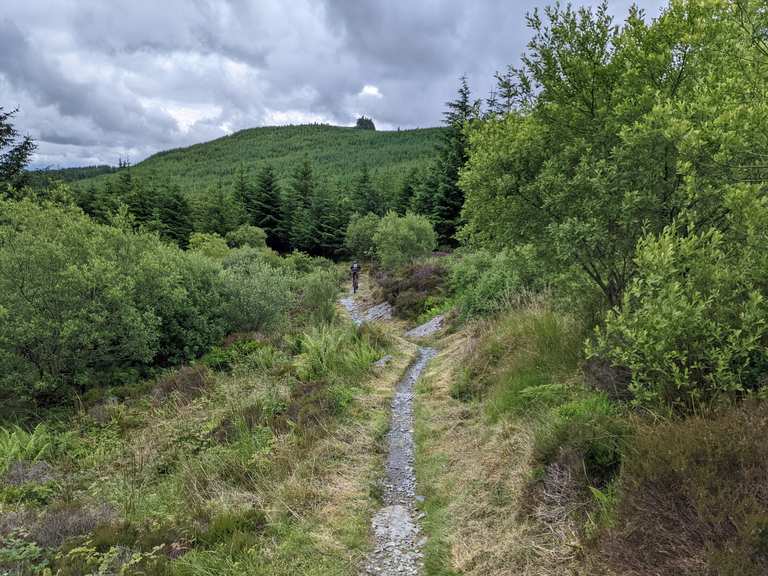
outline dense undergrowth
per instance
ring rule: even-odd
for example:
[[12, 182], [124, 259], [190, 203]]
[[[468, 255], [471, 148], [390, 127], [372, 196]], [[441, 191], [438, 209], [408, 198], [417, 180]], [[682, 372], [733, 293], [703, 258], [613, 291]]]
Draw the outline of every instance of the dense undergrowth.
[[[137, 394], [125, 401], [110, 399], [60, 422], [41, 425], [30, 432], [12, 428], [0, 437], [4, 482], [0, 497], [0, 569], [16, 574], [277, 574], [350, 573], [350, 559], [367, 545], [366, 517], [353, 526], [323, 527], [337, 530], [346, 547], [337, 555], [311, 560], [321, 543], [311, 536], [324, 480], [340, 449], [330, 440], [364, 386], [373, 361], [391, 347], [389, 336], [375, 329], [331, 322], [280, 340], [264, 341], [243, 339], [204, 357], [194, 366], [171, 370], [152, 382], [150, 394]], [[355, 522], [362, 510], [349, 510], [343, 522]]]

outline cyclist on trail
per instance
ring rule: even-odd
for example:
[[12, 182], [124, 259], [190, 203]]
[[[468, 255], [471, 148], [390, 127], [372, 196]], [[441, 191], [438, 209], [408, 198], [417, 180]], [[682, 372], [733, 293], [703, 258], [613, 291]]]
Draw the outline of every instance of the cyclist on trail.
[[352, 280], [353, 293], [357, 293], [359, 282], [359, 278], [361, 267], [359, 263], [355, 260], [352, 264], [350, 268]]

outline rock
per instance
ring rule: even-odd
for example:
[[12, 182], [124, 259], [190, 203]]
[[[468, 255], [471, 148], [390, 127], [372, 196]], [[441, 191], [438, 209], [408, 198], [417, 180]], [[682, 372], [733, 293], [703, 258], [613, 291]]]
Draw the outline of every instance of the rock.
[[406, 332], [405, 335], [408, 338], [422, 338], [430, 336], [442, 329], [444, 322], [444, 315], [438, 315], [427, 322]]

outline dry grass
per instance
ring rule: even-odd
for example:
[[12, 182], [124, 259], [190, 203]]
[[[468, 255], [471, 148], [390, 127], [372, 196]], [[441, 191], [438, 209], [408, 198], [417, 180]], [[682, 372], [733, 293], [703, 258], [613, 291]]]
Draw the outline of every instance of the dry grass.
[[[447, 574], [515, 576], [558, 574], [578, 574], [574, 532], [567, 518], [554, 518], [545, 523], [521, 512], [531, 474], [532, 432], [523, 424], [515, 424], [503, 419], [491, 425], [478, 404], [467, 404], [450, 397], [451, 386], [460, 373], [474, 347], [473, 341], [465, 334], [457, 334], [446, 339], [443, 350], [428, 370], [425, 380], [418, 386], [417, 407], [417, 470], [419, 490], [425, 491], [428, 516], [426, 527], [431, 539], [427, 549], [427, 575]], [[430, 507], [430, 501], [439, 503]], [[448, 556], [441, 561], [440, 554]]]

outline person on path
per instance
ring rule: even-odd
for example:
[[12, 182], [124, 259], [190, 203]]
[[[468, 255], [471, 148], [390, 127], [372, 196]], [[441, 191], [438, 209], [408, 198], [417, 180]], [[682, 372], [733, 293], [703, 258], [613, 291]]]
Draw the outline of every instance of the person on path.
[[359, 278], [361, 267], [359, 263], [355, 260], [352, 264], [350, 268], [352, 280], [353, 293], [357, 293], [359, 282]]

